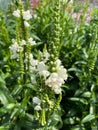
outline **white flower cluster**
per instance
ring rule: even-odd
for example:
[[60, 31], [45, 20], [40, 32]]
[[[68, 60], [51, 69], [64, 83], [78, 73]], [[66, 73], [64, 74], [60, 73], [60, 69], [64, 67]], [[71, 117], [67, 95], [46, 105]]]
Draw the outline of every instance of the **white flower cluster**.
[[11, 52], [12, 52], [11, 59], [18, 59], [19, 57], [19, 52], [24, 50], [23, 49], [20, 45], [19, 47], [19, 44], [15, 41], [17, 40], [12, 39], [12, 43], [14, 43], [9, 47]]
[[[48, 67], [46, 64], [46, 63], [49, 59], [49, 54], [47, 51], [43, 53], [41, 51], [41, 56], [43, 60], [39, 61], [34, 58], [33, 55], [34, 54], [30, 54], [29, 58], [30, 60], [30, 72], [33, 74], [35, 72], [39, 74], [39, 75], [44, 77], [45, 83], [45, 85], [51, 87], [53, 91], [57, 94], [60, 94], [61, 92], [61, 87], [63, 83], [64, 85], [64, 82], [67, 78], [67, 72], [65, 68], [61, 65], [61, 61], [59, 59], [56, 61], [56, 65], [57, 71], [52, 73], [49, 72]], [[25, 40], [21, 40], [20, 43], [20, 47], [19, 45], [16, 41], [16, 40], [13, 39], [12, 42], [14, 43], [9, 47], [12, 53], [11, 58], [12, 59], [18, 59], [19, 55], [19, 51], [21, 51], [24, 49], [22, 48], [25, 44], [26, 46], [26, 42]], [[31, 45], [35, 45], [36, 44], [35, 41], [34, 42], [32, 38], [28, 38], [30, 39], [28, 40]], [[36, 83], [36, 77], [35, 79], [34, 75], [32, 75], [31, 78], [32, 83]], [[26, 58], [24, 62], [26, 63], [27, 62]], [[44, 56], [44, 60], [43, 58]], [[46, 54], [48, 55], [45, 55]]]
[[[24, 11], [22, 9], [22, 14], [24, 22], [25, 27], [29, 27], [30, 26], [28, 22], [26, 22], [32, 18], [32, 16], [30, 13], [30, 10]], [[15, 17], [20, 18], [21, 16], [21, 11], [18, 9], [14, 11], [13, 14]]]
[[[45, 62], [43, 59], [43, 61], [39, 61], [34, 58], [32, 53], [31, 55], [30, 53], [30, 58], [29, 56], [30, 62], [30, 72], [33, 73], [31, 72], [36, 72], [41, 76], [42, 76], [46, 79], [49, 75], [48, 67], [45, 65], [46, 60], [45, 58]], [[47, 58], [47, 60], [48, 60], [48, 59]]]
[[56, 94], [60, 94], [61, 92], [61, 87], [63, 83], [64, 85], [64, 80], [67, 80], [67, 71], [61, 64], [61, 62], [58, 58], [57, 63], [57, 72], [55, 72], [51, 73], [49, 77], [48, 78], [47, 80], [46, 78], [45, 84], [53, 89]]
[[[64, 84], [64, 81], [67, 80], [67, 70], [61, 65], [61, 61], [59, 59], [55, 62], [57, 62], [57, 72], [50, 73], [48, 70], [48, 65], [47, 67], [45, 63], [47, 61], [45, 59], [45, 62], [44, 61], [39, 61], [34, 59], [32, 53], [31, 55], [30, 61], [31, 65], [31, 72], [34, 71], [36, 71], [39, 75], [44, 77], [45, 83], [45, 85], [52, 88], [56, 94], [60, 94], [62, 89], [61, 88], [62, 84]], [[34, 81], [34, 76], [33, 79]]]
[[[19, 41], [19, 43], [14, 39], [12, 39], [12, 43], [13, 43], [9, 48], [12, 53], [11, 58], [12, 59], [18, 59], [19, 57], [19, 52], [22, 51], [23, 51], [23, 46], [26, 45], [26, 41], [22, 39], [23, 40]], [[28, 41], [31, 45], [31, 46], [36, 45], [36, 42], [32, 39], [34, 38], [29, 38]]]

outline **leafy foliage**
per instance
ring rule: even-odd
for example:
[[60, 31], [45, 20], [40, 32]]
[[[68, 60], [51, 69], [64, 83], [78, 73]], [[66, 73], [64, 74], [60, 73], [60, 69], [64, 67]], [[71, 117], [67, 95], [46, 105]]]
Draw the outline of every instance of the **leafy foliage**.
[[[60, 42], [60, 51], [58, 55], [62, 62], [65, 68], [67, 68], [69, 77], [62, 87], [63, 89], [63, 93], [62, 102], [60, 96], [56, 95], [53, 98], [53, 92], [48, 98], [55, 102], [55, 108], [58, 107], [58, 111], [53, 109], [53, 113], [46, 113], [47, 121], [47, 125], [43, 126], [38, 122], [37, 117], [39, 118], [38, 112], [34, 111], [33, 107], [32, 99], [35, 95], [36, 92], [39, 96], [43, 95], [44, 100], [48, 102], [48, 99], [46, 94], [47, 90], [50, 94], [51, 92], [49, 89], [44, 91], [39, 91], [37, 86], [41, 86], [43, 84], [39, 84], [40, 80], [42, 82], [44, 81], [37, 76], [37, 85], [31, 85], [27, 79], [25, 84], [20, 80], [20, 73], [19, 66], [16, 61], [12, 61], [10, 58], [9, 47], [12, 43], [11, 39], [17, 37], [17, 32], [15, 31], [16, 25], [16, 19], [12, 15], [14, 8], [18, 7], [18, 1], [13, 1], [10, 6], [11, 8], [4, 12], [0, 11], [0, 56], [0, 130], [23, 130], [21, 129], [30, 130], [34, 129], [39, 130], [60, 130], [58, 129], [65, 130], [63, 129], [72, 130], [89, 130], [98, 129], [98, 116], [97, 118], [98, 113], [97, 111], [98, 107], [97, 103], [98, 95], [97, 96], [98, 90], [98, 58], [97, 60], [98, 52], [98, 18], [97, 13], [98, 15], [98, 10], [94, 9], [92, 12], [92, 16], [90, 21], [88, 24], [85, 20], [84, 15], [81, 16], [81, 22], [77, 23], [72, 17], [73, 6], [70, 7], [68, 2], [66, 3], [61, 1], [60, 14], [59, 13], [60, 19], [60, 23], [61, 34], [59, 34]], [[32, 28], [29, 31], [30, 35], [39, 43], [36, 47], [31, 49], [32, 53], [34, 53], [34, 57], [40, 57], [37, 50], [43, 51], [46, 45], [51, 53], [51, 47], [50, 45], [52, 40], [55, 41], [54, 36], [56, 35], [55, 31], [57, 29], [54, 24], [54, 9], [55, 7], [51, 1], [51, 0], [40, 1], [38, 8], [33, 8], [34, 14], [32, 19], [30, 23]], [[78, 8], [74, 10], [77, 12], [80, 9]], [[45, 107], [48, 108], [48, 104], [45, 104]], [[29, 8], [29, 2], [27, 8]], [[84, 11], [86, 13], [86, 7]], [[29, 79], [29, 74], [27, 78]], [[60, 102], [60, 106], [58, 105]]]

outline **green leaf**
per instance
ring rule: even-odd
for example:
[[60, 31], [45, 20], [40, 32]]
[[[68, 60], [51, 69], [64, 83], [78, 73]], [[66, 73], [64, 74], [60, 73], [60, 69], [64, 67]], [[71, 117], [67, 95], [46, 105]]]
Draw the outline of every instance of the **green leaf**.
[[9, 103], [11, 104], [7, 104], [6, 107], [5, 105], [6, 109], [10, 110], [14, 108], [15, 106], [15, 104], [13, 103]]
[[50, 119], [48, 121], [49, 126], [56, 126], [59, 122], [62, 126], [62, 121], [60, 115], [59, 115], [55, 113], [50, 117]]
[[1, 100], [2, 104], [4, 104], [4, 105], [9, 103], [9, 101], [8, 101], [6, 93], [2, 92], [1, 90], [0, 92], [0, 102]]
[[77, 125], [78, 126], [74, 126], [69, 130], [86, 130], [83, 126]]
[[7, 113], [7, 110], [3, 107], [1, 108], [0, 109], [0, 116], [2, 116]]
[[5, 85], [1, 85], [0, 88], [0, 100], [2, 103], [4, 105], [14, 102], [14, 100], [11, 95], [9, 91]]
[[11, 124], [7, 124], [9, 123], [5, 124], [1, 126], [0, 125], [0, 130], [9, 130], [11, 126]]
[[37, 91], [37, 89], [36, 85], [28, 84], [26, 84], [26, 88], [27, 87], [35, 91]]
[[73, 71], [77, 72], [81, 72], [82, 71], [76, 68], [71, 68], [67, 70], [69, 71], [67, 72]]
[[16, 85], [12, 92], [12, 96], [13, 94], [14, 96], [19, 94], [22, 90], [23, 86], [22, 88], [22, 85]]
[[88, 115], [82, 119], [81, 123], [84, 123], [92, 121], [94, 118], [95, 120], [95, 115], [92, 115], [90, 114]]
[[16, 124], [13, 130], [21, 130], [21, 126], [18, 124]]
[[16, 108], [12, 111], [10, 119], [11, 118], [12, 120], [13, 117], [18, 115], [19, 111], [19, 110], [20, 109]]
[[86, 99], [73, 97], [74, 98], [70, 98], [68, 99], [75, 102], [79, 102], [87, 105], [88, 103]]
[[91, 92], [87, 91], [89, 92], [84, 92], [81, 96], [86, 98], [90, 98], [91, 96]]
[[84, 65], [88, 64], [84, 61], [78, 61], [74, 63], [75, 65], [80, 64], [86, 64]]

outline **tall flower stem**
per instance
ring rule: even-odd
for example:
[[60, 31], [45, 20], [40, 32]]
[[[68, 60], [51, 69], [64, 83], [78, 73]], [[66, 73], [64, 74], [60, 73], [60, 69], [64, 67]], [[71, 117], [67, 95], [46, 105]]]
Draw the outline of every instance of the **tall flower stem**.
[[51, 18], [53, 22], [53, 26], [51, 28], [51, 34], [50, 45], [50, 49], [49, 47], [50, 53], [49, 51], [50, 55], [50, 62], [51, 60], [50, 64], [50, 68], [52, 72], [56, 71], [56, 63], [55, 63], [59, 56], [60, 48], [61, 45], [60, 40], [60, 33], [61, 29], [60, 24], [60, 4], [59, 0], [58, 0], [54, 2], [53, 3], [53, 18]]
[[[27, 63], [25, 62], [23, 63], [24, 64], [24, 75], [23, 74], [24, 84], [27, 80], [29, 76], [28, 75], [29, 72], [30, 72], [30, 69], [29, 69], [30, 68], [30, 52], [31, 52], [31, 46], [30, 46], [30, 43], [28, 42], [28, 38], [29, 38], [29, 32], [28, 32], [28, 28], [25, 27], [25, 25], [24, 26], [23, 11], [22, 11], [23, 10], [23, 6], [21, 5], [21, 28], [22, 28], [22, 36], [21, 37], [22, 37], [22, 39], [24, 39], [26, 41], [26, 45], [25, 44], [23, 49], [23, 61], [25, 61], [26, 58], [26, 55], [27, 55]], [[26, 65], [27, 64], [27, 65]]]

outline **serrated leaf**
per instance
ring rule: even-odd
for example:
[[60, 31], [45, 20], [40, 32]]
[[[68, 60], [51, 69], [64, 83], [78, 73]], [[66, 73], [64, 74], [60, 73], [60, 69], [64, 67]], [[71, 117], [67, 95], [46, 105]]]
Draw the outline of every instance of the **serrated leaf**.
[[84, 123], [89, 122], [94, 119], [95, 119], [95, 115], [90, 114], [88, 115], [82, 119], [81, 123]]

